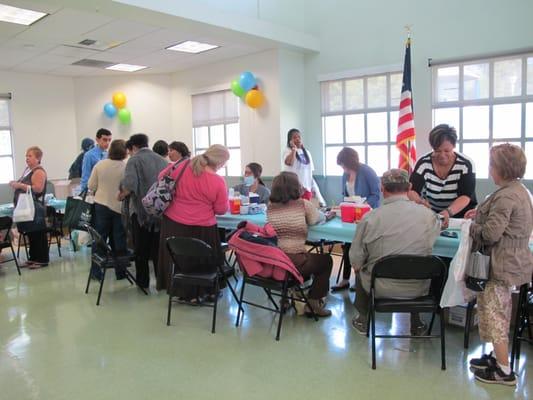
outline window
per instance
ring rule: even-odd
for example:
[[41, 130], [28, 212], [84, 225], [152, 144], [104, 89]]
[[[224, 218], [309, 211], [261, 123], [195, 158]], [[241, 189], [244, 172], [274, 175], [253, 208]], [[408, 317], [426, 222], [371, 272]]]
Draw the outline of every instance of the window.
[[227, 147], [230, 154], [230, 158], [225, 167], [219, 170], [219, 174], [225, 176], [242, 176], [241, 164], [240, 141], [239, 116], [238, 112], [239, 108], [237, 97], [228, 90], [196, 95], [192, 95], [193, 129], [194, 154], [199, 154], [203, 152], [210, 146], [214, 144], [221, 144]]
[[[471, 61], [453, 64], [432, 66], [433, 84], [433, 124], [446, 123], [455, 127], [458, 134], [458, 150], [472, 159], [475, 164], [477, 178], [488, 178], [489, 147], [506, 142], [521, 146], [529, 157], [533, 160], [533, 85], [533, 54], [520, 55]], [[528, 166], [525, 179], [533, 179], [533, 169]]]
[[321, 82], [322, 115], [322, 131], [325, 148], [325, 175], [342, 175], [342, 169], [336, 163], [337, 154], [345, 146], [354, 148], [358, 152], [360, 161], [369, 165], [380, 175], [390, 168], [398, 165], [399, 153], [395, 146], [398, 120], [398, 110], [401, 93], [402, 73], [390, 73], [331, 81]]
[[10, 104], [11, 94], [0, 94], [0, 183], [7, 183], [14, 179], [13, 145], [12, 140], [12, 130], [10, 118]]

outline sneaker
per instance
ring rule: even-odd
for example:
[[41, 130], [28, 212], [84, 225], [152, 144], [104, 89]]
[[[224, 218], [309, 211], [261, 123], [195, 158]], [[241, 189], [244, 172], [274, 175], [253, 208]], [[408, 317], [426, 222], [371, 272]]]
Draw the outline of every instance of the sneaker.
[[471, 367], [475, 369], [484, 369], [488, 368], [493, 365], [496, 365], [497, 360], [493, 357], [493, 353], [492, 352], [488, 354], [484, 354], [479, 358], [474, 358], [469, 361]]
[[353, 318], [351, 323], [352, 327], [353, 328], [360, 334], [366, 336], [367, 334], [367, 323], [366, 319], [363, 319], [358, 316]]
[[511, 370], [510, 374], [505, 374], [502, 370], [497, 364], [494, 364], [485, 369], [479, 369], [473, 372], [476, 379], [482, 382], [492, 384], [500, 384], [508, 386], [515, 386], [517, 382], [516, 376]]

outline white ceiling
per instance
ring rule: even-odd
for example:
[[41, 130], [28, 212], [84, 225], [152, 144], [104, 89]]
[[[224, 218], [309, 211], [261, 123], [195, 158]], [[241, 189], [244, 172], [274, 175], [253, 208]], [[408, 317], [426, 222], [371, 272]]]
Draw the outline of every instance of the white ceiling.
[[[116, 17], [117, 12], [109, 13], [70, 8], [60, 5], [50, 6], [37, 1], [22, 1], [0, 0], [0, 2], [46, 12], [50, 14], [41, 20], [28, 27], [4, 22], [0, 22], [0, 69], [7, 70], [50, 74], [54, 75], [71, 76], [166, 73], [177, 71], [262, 51], [277, 46], [270, 41], [252, 40], [244, 34], [241, 41], [239, 35], [219, 33], [212, 26], [197, 24], [193, 30], [190, 23], [183, 23], [178, 17], [175, 22], [169, 25], [167, 16], [164, 23], [158, 24], [153, 15], [145, 19], [151, 23], [138, 22], [143, 20], [141, 13], [149, 13], [143, 10], [135, 11], [135, 19], [128, 19], [122, 15], [132, 16], [132, 12], [118, 13], [121, 17]], [[149, 66], [149, 68], [135, 73], [129, 73], [71, 65], [75, 62], [85, 58], [116, 63], [125, 63]], [[185, 40], [203, 41], [221, 46], [217, 49], [196, 55], [165, 50], [165, 48]], [[85, 39], [93, 39], [98, 41], [97, 46], [85, 46], [77, 44]]]

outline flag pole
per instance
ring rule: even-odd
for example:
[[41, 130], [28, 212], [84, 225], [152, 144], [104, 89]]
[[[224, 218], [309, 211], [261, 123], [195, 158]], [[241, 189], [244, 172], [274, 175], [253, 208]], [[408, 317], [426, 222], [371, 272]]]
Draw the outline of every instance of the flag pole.
[[[411, 161], [410, 163], [411, 157], [411, 142], [409, 139], [407, 142], [407, 171], [409, 176], [410, 176], [412, 172]], [[408, 24], [404, 26], [407, 34], [407, 45], [410, 45], [411, 35], [411, 29], [413, 25], [414, 24]]]

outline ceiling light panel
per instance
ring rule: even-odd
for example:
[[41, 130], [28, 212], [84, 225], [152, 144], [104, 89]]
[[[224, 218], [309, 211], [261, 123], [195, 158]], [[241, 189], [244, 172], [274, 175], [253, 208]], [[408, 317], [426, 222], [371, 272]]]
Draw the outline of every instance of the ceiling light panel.
[[192, 41], [185, 41], [166, 48], [168, 50], [177, 51], [195, 54], [201, 53], [210, 50], [218, 48], [220, 46], [211, 44]]
[[0, 21], [18, 24], [25, 25], [27, 26], [32, 24], [47, 15], [47, 13], [40, 12], [11, 6], [3, 4], [0, 4]]
[[130, 64], [116, 64], [106, 68], [106, 69], [111, 70], [127, 72], [134, 72], [147, 68], [147, 66], [134, 65]]

